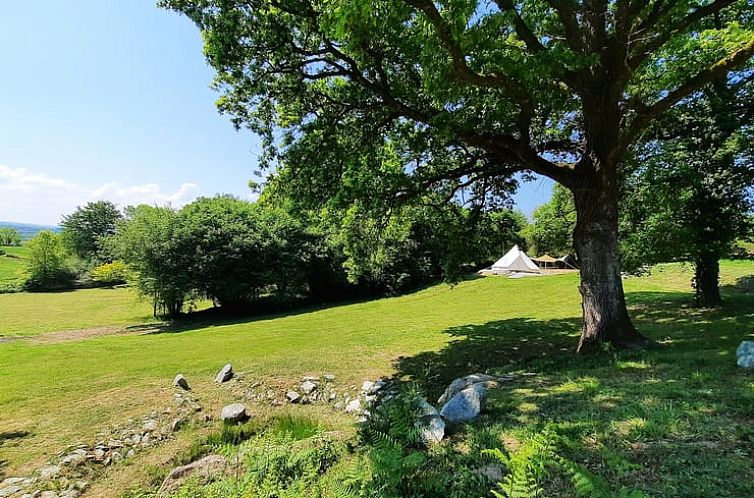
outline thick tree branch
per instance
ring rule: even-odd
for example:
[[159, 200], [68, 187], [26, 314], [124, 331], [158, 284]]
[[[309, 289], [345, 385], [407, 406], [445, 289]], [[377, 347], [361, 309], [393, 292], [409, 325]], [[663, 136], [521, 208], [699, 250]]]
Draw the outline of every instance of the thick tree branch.
[[579, 53], [583, 53], [584, 49], [584, 43], [574, 4], [567, 0], [547, 0], [547, 2], [556, 12], [564, 29], [566, 40], [570, 48]]
[[505, 89], [517, 101], [522, 105], [531, 105], [530, 98], [527, 91], [519, 82], [504, 74], [480, 74], [470, 68], [466, 61], [466, 57], [461, 47], [454, 37], [450, 27], [444, 19], [431, 0], [406, 0], [407, 4], [423, 12], [437, 32], [438, 37], [450, 56], [456, 76], [460, 82], [484, 87]]
[[652, 122], [673, 106], [705, 85], [726, 74], [737, 67], [746, 63], [754, 54], [754, 38], [751, 38], [742, 48], [725, 58], [720, 60], [709, 68], [697, 74], [653, 104], [648, 106], [634, 105], [636, 114], [630, 125], [625, 129], [621, 136], [621, 146], [625, 148]]

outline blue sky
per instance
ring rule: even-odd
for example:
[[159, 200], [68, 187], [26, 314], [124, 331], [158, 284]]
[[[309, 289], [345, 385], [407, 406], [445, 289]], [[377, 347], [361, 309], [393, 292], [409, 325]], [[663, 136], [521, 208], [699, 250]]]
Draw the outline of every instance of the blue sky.
[[[0, 80], [0, 220], [48, 224], [58, 223], [61, 215], [90, 200], [109, 199], [122, 206], [140, 202], [181, 205], [198, 196], [223, 192], [249, 198], [247, 183], [254, 173], [259, 151], [258, 139], [246, 131], [236, 132], [226, 117], [219, 115], [213, 104], [217, 96], [209, 87], [213, 73], [203, 59], [199, 32], [191, 22], [175, 13], [156, 9], [154, 0], [46, 0], [42, 2], [7, 2], [0, 17], [0, 53], [3, 71]], [[525, 185], [516, 197], [521, 210], [527, 213], [550, 196], [551, 182], [542, 180]]]

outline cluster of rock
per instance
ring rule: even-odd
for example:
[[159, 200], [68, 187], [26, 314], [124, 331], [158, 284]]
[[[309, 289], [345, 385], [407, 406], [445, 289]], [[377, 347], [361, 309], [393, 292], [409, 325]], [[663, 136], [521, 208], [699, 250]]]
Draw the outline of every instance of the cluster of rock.
[[[219, 372], [217, 382], [229, 384], [235, 398], [255, 404], [266, 404], [274, 406], [285, 404], [328, 404], [338, 411], [343, 411], [352, 414], [362, 420], [369, 415], [369, 410], [380, 395], [387, 393], [392, 382], [384, 380], [365, 380], [360, 387], [354, 385], [341, 387], [336, 385], [336, 375], [327, 372], [321, 376], [304, 376], [299, 383], [282, 392], [272, 388], [259, 381], [248, 381], [244, 373], [231, 374], [222, 382]], [[249, 418], [242, 403], [235, 403], [225, 406], [221, 412], [221, 419], [227, 422], [241, 422]], [[231, 365], [226, 365], [226, 371], [232, 372]]]
[[737, 366], [744, 368], [754, 368], [754, 341], [742, 341], [737, 348], [736, 352], [737, 360]]
[[440, 442], [444, 438], [447, 424], [453, 425], [472, 421], [480, 414], [484, 407], [488, 389], [497, 386], [499, 382], [511, 380], [512, 377], [498, 377], [482, 374], [473, 374], [453, 380], [438, 400], [439, 410], [423, 399], [419, 399], [417, 409], [418, 415], [414, 425], [419, 429], [422, 440], [428, 444]]
[[[173, 433], [187, 422], [205, 422], [211, 420], [210, 416], [202, 413], [202, 408], [197, 399], [186, 392], [179, 392], [174, 395], [173, 407], [167, 407], [160, 412], [154, 411], [138, 419], [129, 419], [126, 423], [96, 435], [96, 442], [91, 444], [81, 443], [66, 447], [58, 456], [54, 464], [41, 468], [32, 477], [12, 477], [0, 482], [0, 498], [76, 498], [88, 487], [88, 478], [97, 467], [109, 466], [130, 458], [173, 437]], [[185, 391], [189, 390], [188, 383], [182, 375], [177, 375], [173, 384]]]

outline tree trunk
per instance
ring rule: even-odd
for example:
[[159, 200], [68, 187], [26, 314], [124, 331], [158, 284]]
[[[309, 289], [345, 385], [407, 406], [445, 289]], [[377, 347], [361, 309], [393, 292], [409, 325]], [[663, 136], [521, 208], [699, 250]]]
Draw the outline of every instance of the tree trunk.
[[704, 253], [697, 258], [694, 263], [695, 267], [695, 275], [693, 279], [693, 285], [695, 289], [695, 299], [697, 307], [708, 308], [720, 307], [722, 303], [719, 286], [719, 259], [716, 254], [708, 253]]
[[650, 342], [636, 330], [631, 321], [627, 312], [620, 270], [618, 247], [618, 191], [607, 183], [597, 179], [600, 173], [596, 173], [591, 180], [598, 185], [581, 185], [572, 189], [577, 213], [577, 222], [574, 234], [574, 244], [579, 260], [581, 278], [580, 291], [582, 296], [583, 322], [582, 334], [577, 351], [581, 353], [599, 352], [606, 343], [620, 349], [646, 347]]

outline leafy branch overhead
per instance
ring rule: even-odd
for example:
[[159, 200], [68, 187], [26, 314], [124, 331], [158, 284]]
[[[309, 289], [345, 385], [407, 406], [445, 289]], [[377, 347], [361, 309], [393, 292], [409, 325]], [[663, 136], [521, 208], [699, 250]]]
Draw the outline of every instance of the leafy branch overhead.
[[[294, 180], [313, 193], [342, 181], [346, 188], [369, 189], [364, 169], [375, 168], [381, 155], [394, 156], [391, 188], [400, 192], [416, 188], [413, 183], [463, 182], [493, 191], [496, 185], [488, 180], [528, 169], [568, 185], [574, 183], [583, 169], [602, 167], [582, 159], [600, 146], [588, 121], [598, 115], [621, 133], [605, 144], [607, 154], [620, 158], [641, 133], [666, 110], [689, 97], [716, 78], [733, 70], [745, 71], [754, 52], [754, 33], [750, 2], [733, 0], [697, 1], [654, 0], [649, 2], [625, 0], [594, 2], [497, 0], [493, 2], [406, 0], [367, 2], [304, 0], [248, 0], [212, 1], [164, 0], [164, 5], [187, 13], [204, 32], [208, 60], [218, 70], [217, 85], [223, 94], [218, 105], [240, 126], [248, 126], [266, 138], [266, 164], [284, 163], [302, 173]], [[296, 164], [313, 163], [326, 166], [313, 171]], [[503, 192], [511, 185], [498, 185]]]

